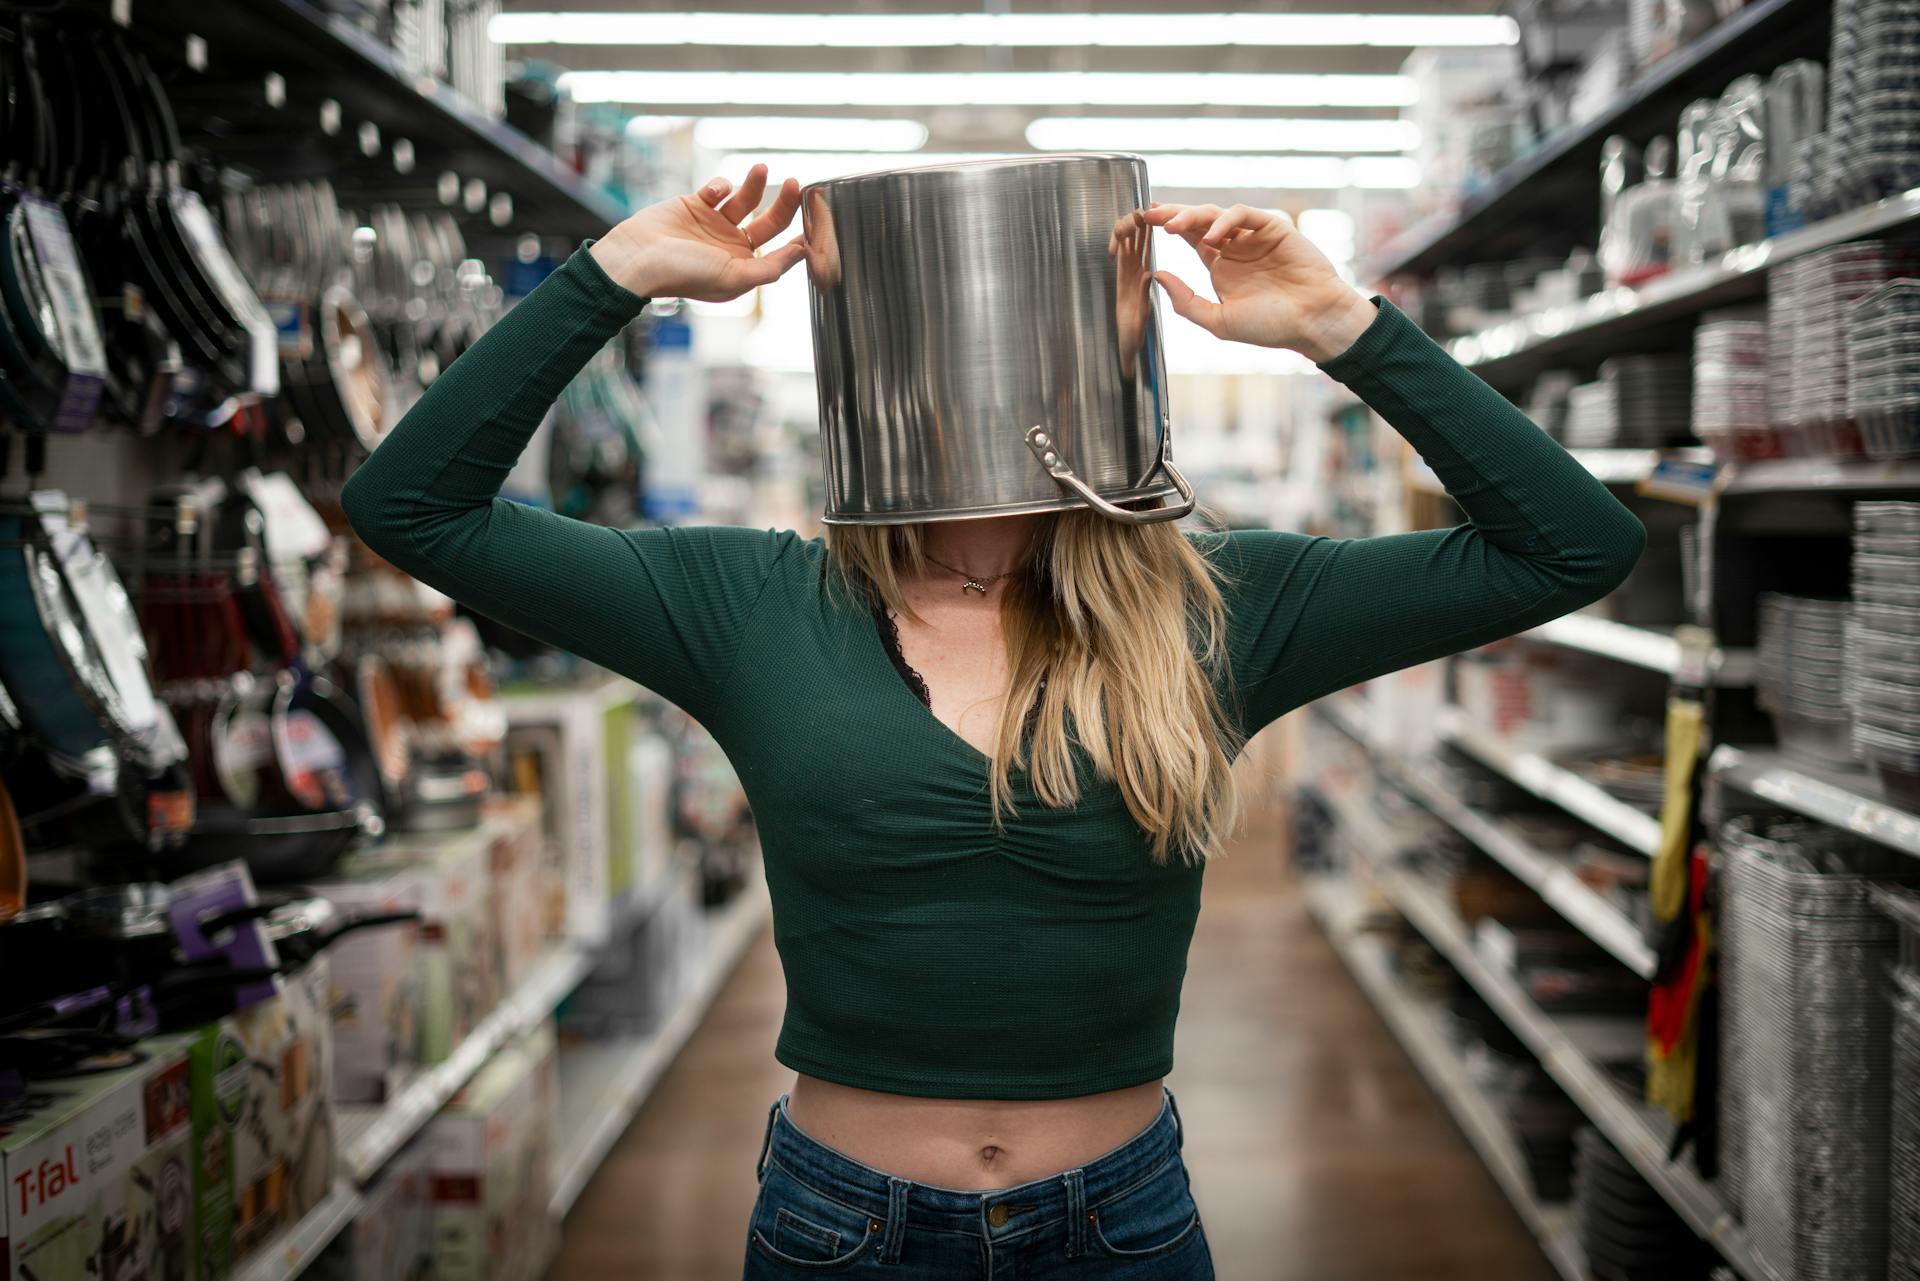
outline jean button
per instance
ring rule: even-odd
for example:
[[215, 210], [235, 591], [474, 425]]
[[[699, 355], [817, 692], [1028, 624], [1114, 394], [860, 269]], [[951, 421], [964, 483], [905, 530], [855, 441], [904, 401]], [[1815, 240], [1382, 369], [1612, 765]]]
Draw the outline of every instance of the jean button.
[[1007, 1206], [1003, 1204], [996, 1204], [988, 1211], [988, 1222], [994, 1229], [1004, 1227], [1008, 1220], [1009, 1214]]

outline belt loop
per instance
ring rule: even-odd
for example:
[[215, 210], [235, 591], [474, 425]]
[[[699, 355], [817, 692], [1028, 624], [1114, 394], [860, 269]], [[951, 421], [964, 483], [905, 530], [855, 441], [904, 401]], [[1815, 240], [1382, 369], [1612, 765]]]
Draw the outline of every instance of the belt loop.
[[775, 1120], [779, 1113], [786, 1097], [783, 1093], [770, 1107], [759, 1155], [756, 1164], [756, 1181], [763, 1183]]
[[1065, 1187], [1067, 1227], [1065, 1250], [1066, 1257], [1070, 1259], [1079, 1258], [1086, 1250], [1087, 1215], [1084, 1188], [1084, 1170], [1076, 1168], [1065, 1172], [1061, 1177]]
[[912, 1184], [907, 1180], [895, 1177], [888, 1177], [888, 1208], [884, 1234], [879, 1253], [879, 1261], [886, 1264], [897, 1263], [900, 1259], [906, 1228], [908, 1192]]
[[1167, 1087], [1165, 1094], [1168, 1105], [1171, 1112], [1175, 1130], [1176, 1150], [1183, 1148], [1184, 1138], [1184, 1129], [1175, 1097], [1171, 1089]]

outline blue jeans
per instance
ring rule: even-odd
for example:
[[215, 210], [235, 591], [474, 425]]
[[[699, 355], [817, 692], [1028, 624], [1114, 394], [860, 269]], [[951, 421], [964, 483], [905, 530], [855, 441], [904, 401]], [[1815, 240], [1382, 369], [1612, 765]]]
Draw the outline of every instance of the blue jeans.
[[1082, 1167], [1014, 1187], [989, 1191], [963, 1191], [918, 1184], [860, 1164], [802, 1133], [787, 1116], [784, 1094], [771, 1108], [758, 1168], [760, 1191], [749, 1230], [744, 1281], [773, 1281], [823, 1275], [954, 1281], [1212, 1281], [1213, 1267], [1180, 1152], [1183, 1134], [1172, 1094], [1167, 1092], [1160, 1114], [1143, 1133]]

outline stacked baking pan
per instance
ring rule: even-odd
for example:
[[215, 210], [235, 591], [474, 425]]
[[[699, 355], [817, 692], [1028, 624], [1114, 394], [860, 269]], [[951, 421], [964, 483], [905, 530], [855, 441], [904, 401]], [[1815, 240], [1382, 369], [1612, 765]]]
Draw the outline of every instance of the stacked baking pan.
[[1877, 459], [1920, 455], [1920, 279], [1899, 278], [1880, 285], [1851, 306], [1847, 320], [1847, 401], [1850, 415], [1858, 425], [1866, 454]]
[[1828, 78], [1827, 136], [1833, 193], [1842, 208], [1868, 203], [1920, 184], [1920, 60], [1920, 9], [1909, 0], [1835, 0]]
[[1706, 1281], [1712, 1264], [1712, 1253], [1620, 1152], [1592, 1127], [1583, 1127], [1574, 1135], [1573, 1197], [1578, 1234], [1589, 1274], [1597, 1281]]
[[1771, 399], [1768, 320], [1757, 316], [1708, 317], [1695, 331], [1692, 379], [1692, 429], [1725, 462], [1777, 455], [1770, 419]]
[[1833, 829], [1799, 820], [1740, 818], [1725, 822], [1719, 835], [1726, 866], [1721, 913], [1723, 1168], [1726, 1186], [1758, 1248], [1781, 1276], [1803, 1281], [1847, 1281], [1884, 1275], [1888, 1230], [1891, 1009], [1888, 1000], [1888, 968], [1898, 954], [1898, 930], [1872, 899], [1873, 880], [1858, 869], [1881, 870], [1868, 847], [1853, 848]]
[[1574, 387], [1570, 393], [1565, 443], [1572, 448], [1635, 447], [1653, 448], [1688, 438], [1692, 393], [1692, 366], [1686, 356], [1638, 354], [1611, 357], [1600, 365], [1598, 381]]
[[1784, 753], [1818, 765], [1849, 767], [1853, 759], [1852, 717], [1845, 694], [1847, 684], [1845, 653], [1849, 602], [1763, 593], [1759, 599], [1757, 695], [1760, 706], [1772, 715], [1778, 741]]
[[1891, 1118], [1889, 1144], [1889, 1251], [1887, 1273], [1888, 1281], [1907, 1281], [1920, 1276], [1920, 896], [1906, 890], [1879, 890], [1875, 896], [1880, 907], [1901, 926], [1900, 964], [1893, 970], [1892, 987]]
[[1847, 321], [1850, 307], [1892, 276], [1886, 245], [1876, 241], [1863, 241], [1835, 246], [1791, 260], [1774, 270], [1769, 277], [1770, 352], [1772, 360], [1787, 362], [1786, 397], [1773, 405], [1778, 456], [1858, 457], [1865, 453], [1860, 433], [1850, 416], [1847, 389]]
[[1879, 775], [1890, 800], [1920, 810], [1920, 501], [1857, 502], [1852, 562], [1853, 604], [1848, 632], [1847, 696], [1854, 713], [1853, 744]]

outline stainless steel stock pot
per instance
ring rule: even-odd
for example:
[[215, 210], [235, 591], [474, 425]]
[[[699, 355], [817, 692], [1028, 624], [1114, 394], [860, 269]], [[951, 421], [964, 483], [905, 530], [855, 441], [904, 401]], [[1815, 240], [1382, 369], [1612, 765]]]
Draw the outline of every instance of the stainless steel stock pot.
[[1150, 198], [1145, 162], [1134, 155], [1073, 155], [992, 160], [863, 174], [812, 184], [802, 193], [829, 524], [885, 524], [1090, 507], [1113, 519], [1135, 523], [1176, 518], [1192, 509], [1192, 492], [1168, 457], [1167, 387], [1159, 321], [1151, 290], [1151, 232], [1131, 218]]

